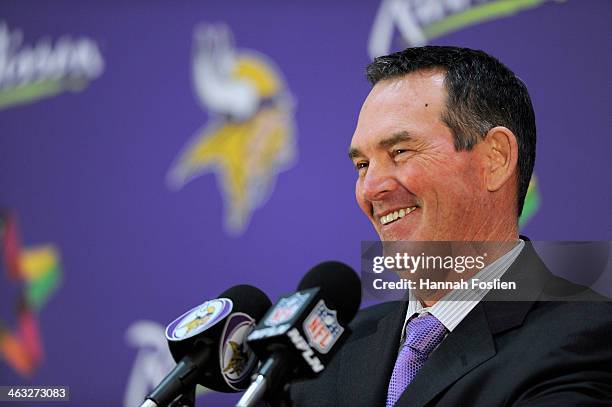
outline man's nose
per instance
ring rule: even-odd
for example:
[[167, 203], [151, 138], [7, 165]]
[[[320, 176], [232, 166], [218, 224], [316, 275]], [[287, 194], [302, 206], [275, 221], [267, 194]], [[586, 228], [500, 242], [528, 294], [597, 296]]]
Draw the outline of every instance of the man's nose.
[[365, 198], [369, 201], [379, 201], [385, 198], [385, 196], [397, 189], [398, 183], [393, 171], [389, 166], [370, 162], [369, 166], [365, 175], [363, 182], [363, 193]]

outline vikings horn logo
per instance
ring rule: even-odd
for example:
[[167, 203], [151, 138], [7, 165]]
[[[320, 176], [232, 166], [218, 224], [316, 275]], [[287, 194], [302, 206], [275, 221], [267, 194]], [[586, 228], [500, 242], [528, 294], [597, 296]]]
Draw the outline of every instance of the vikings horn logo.
[[187, 328], [186, 334], [188, 334], [195, 329], [209, 321], [215, 310], [214, 306], [208, 306], [204, 314], [200, 309], [196, 318], [186, 323], [178, 328]]
[[228, 364], [223, 371], [230, 374], [240, 376], [244, 370], [246, 366], [248, 361], [248, 357], [247, 353], [243, 350], [241, 345], [233, 341], [229, 342], [231, 349], [232, 354]]
[[205, 173], [216, 172], [225, 204], [225, 227], [234, 236], [245, 231], [254, 210], [262, 206], [272, 191], [277, 175], [292, 165], [296, 154], [292, 98], [279, 71], [269, 59], [258, 53], [251, 51], [238, 50], [234, 47], [229, 29], [225, 25], [211, 26], [197, 27], [194, 36], [193, 65], [193, 80], [196, 94], [201, 104], [209, 113], [209, 122], [199, 129], [178, 157], [168, 174], [168, 185], [178, 190], [195, 178]]

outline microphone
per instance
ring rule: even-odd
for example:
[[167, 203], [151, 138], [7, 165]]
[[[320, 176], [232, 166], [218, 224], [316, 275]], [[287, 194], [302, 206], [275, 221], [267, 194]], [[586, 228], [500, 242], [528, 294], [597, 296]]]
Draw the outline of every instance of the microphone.
[[237, 285], [221, 293], [219, 298], [207, 301], [191, 309], [170, 323], [165, 330], [170, 351], [177, 365], [146, 398], [140, 407], [156, 407], [167, 406], [180, 396], [195, 391], [196, 383], [219, 392], [235, 392], [243, 390], [249, 386], [251, 376], [257, 365], [257, 358], [245, 343], [245, 338], [256, 323], [272, 305], [267, 295], [260, 290], [250, 285]]
[[298, 286], [298, 291], [293, 294], [283, 297], [269, 310], [247, 338], [247, 344], [263, 362], [252, 383], [239, 401], [236, 407], [254, 407], [264, 396], [268, 399], [275, 395], [277, 389], [290, 381], [316, 377], [323, 371], [335, 353], [350, 334], [348, 324], [358, 311], [361, 300], [361, 286], [359, 278], [352, 268], [340, 262], [330, 261], [317, 265], [306, 274]]

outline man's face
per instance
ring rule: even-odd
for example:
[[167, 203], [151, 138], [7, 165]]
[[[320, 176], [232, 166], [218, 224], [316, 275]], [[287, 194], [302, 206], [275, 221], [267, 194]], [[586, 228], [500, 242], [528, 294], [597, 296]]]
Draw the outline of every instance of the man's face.
[[479, 233], [478, 228], [487, 214], [486, 201], [480, 199], [486, 190], [484, 178], [485, 166], [477, 147], [470, 151], [455, 151], [453, 133], [441, 120], [447, 95], [443, 82], [444, 74], [438, 71], [419, 71], [394, 79], [384, 80], [375, 85], [363, 105], [351, 144], [350, 156], [358, 172], [355, 191], [358, 204], [373, 224], [382, 240], [470, 240]]

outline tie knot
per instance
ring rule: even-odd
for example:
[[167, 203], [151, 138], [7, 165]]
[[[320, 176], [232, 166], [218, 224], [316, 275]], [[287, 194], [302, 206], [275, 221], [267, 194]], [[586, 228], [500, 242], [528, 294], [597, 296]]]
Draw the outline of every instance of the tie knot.
[[439, 344], [444, 337], [446, 332], [446, 329], [440, 321], [431, 314], [424, 314], [409, 321], [406, 328], [406, 340], [403, 346], [408, 346], [420, 352], [427, 354], [431, 353], [435, 347]]

